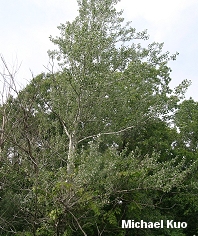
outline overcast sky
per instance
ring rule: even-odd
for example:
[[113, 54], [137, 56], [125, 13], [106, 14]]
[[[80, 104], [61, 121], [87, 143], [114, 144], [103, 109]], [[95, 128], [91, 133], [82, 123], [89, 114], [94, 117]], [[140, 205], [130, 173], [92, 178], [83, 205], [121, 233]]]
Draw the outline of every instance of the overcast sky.
[[[11, 69], [22, 63], [19, 71], [17, 75], [17, 80], [24, 84], [31, 79], [30, 69], [35, 75], [46, 71], [43, 65], [47, 66], [48, 62], [48, 58], [47, 51], [53, 48], [53, 44], [49, 41], [49, 35], [56, 36], [60, 35], [56, 27], [62, 23], [73, 20], [77, 14], [77, 4], [75, 0], [1, 0], [0, 9], [0, 52], [4, 57]], [[191, 80], [192, 84], [186, 95], [187, 98], [192, 97], [198, 102], [198, 9], [198, 0], [123, 0], [117, 5], [117, 9], [124, 9], [123, 15], [127, 21], [131, 20], [134, 27], [139, 31], [147, 29], [150, 36], [150, 43], [154, 41], [159, 42], [164, 42], [164, 51], [170, 51], [171, 53], [180, 52], [177, 60], [170, 64], [172, 71], [172, 86], [178, 85], [182, 80], [187, 79]]]

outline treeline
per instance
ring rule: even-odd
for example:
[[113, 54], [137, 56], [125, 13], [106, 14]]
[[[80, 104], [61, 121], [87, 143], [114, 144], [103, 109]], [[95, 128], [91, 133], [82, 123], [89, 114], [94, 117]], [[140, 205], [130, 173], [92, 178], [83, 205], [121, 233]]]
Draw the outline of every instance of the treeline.
[[[115, 8], [116, 0], [79, 0], [79, 13], [73, 22], [68, 22], [60, 25], [60, 37], [49, 37], [58, 49], [49, 52], [50, 64], [49, 73], [42, 73], [34, 78], [23, 90], [17, 91], [14, 85], [14, 78], [3, 59], [2, 62], [8, 75], [1, 73], [4, 84], [4, 91], [8, 91], [6, 99], [0, 107], [0, 119], [1, 123], [0, 136], [0, 232], [1, 236], [72, 236], [85, 235], [89, 236], [165, 235], [178, 236], [187, 235], [192, 236], [198, 233], [197, 163], [198, 149], [198, 103], [191, 99], [185, 100], [185, 92], [189, 85], [189, 81], [184, 81], [174, 89], [170, 88], [171, 77], [168, 62], [176, 59], [176, 54], [172, 55], [168, 52], [163, 52], [163, 44], [153, 43], [143, 48], [139, 42], [148, 39], [147, 31], [138, 32], [121, 17], [122, 12], [117, 12]], [[187, 223], [187, 228], [122, 229], [122, 220], [156, 222], [170, 220]], [[54, 68], [57, 61], [60, 68]]]

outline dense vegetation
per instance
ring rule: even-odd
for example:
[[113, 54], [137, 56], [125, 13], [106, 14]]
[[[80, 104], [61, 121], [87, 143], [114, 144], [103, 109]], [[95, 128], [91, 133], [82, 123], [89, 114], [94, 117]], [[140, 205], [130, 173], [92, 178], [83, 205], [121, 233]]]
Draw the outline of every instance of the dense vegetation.
[[[24, 89], [18, 92], [13, 88], [13, 83], [9, 83], [9, 88], [16, 92], [15, 96], [9, 93], [7, 99], [0, 108], [0, 118], [2, 127], [0, 134], [0, 235], [7, 236], [13, 235], [22, 236], [73, 236], [84, 235], [93, 236], [153, 235], [190, 236], [198, 234], [197, 162], [198, 148], [198, 102], [184, 99], [185, 91], [189, 85], [189, 81], [184, 81], [174, 90], [170, 88], [171, 70], [168, 65], [169, 60], [175, 60], [176, 56], [163, 51], [163, 44], [153, 43], [143, 48], [139, 42], [148, 39], [147, 31], [138, 32], [121, 17], [122, 12], [116, 12], [115, 5], [119, 0], [78, 0], [79, 13], [73, 22], [67, 22], [59, 27], [61, 36], [55, 38], [50, 37], [51, 41], [57, 46], [57, 50], [49, 51], [51, 66], [47, 74], [42, 73], [34, 78]], [[152, 222], [169, 219], [178, 222], [187, 222], [188, 228], [136, 229], [122, 229], [122, 219], [129, 220]], [[59, 70], [54, 70], [54, 64], [58, 60]], [[13, 76], [9, 74], [12, 82]]]

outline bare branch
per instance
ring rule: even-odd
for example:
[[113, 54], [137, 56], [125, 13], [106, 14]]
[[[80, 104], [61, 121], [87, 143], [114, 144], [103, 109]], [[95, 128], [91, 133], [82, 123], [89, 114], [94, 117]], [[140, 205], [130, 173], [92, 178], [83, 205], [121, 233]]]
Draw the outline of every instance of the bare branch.
[[82, 228], [78, 220], [72, 212], [68, 210], [69, 212], [72, 216], [76, 222], [78, 226], [84, 235], [84, 236], [88, 236], [87, 235], [83, 229]]
[[118, 131], [110, 132], [99, 133], [95, 135], [91, 135], [84, 138], [78, 141], [78, 143], [79, 143], [87, 139], [96, 137], [100, 137], [102, 135], [110, 135], [119, 134], [127, 130], [134, 128], [134, 126], [129, 126], [131, 127], [128, 127]]
[[[10, 82], [9, 82], [5, 79], [5, 75], [4, 77], [4, 81], [9, 84], [9, 93], [11, 92], [11, 88], [16, 94], [18, 94], [15, 81], [14, 78], [14, 76], [10, 71], [5, 60], [1, 54], [0, 57], [0, 58], [2, 62], [8, 73], [9, 79], [10, 77]], [[15, 74], [17, 72], [16, 70]]]

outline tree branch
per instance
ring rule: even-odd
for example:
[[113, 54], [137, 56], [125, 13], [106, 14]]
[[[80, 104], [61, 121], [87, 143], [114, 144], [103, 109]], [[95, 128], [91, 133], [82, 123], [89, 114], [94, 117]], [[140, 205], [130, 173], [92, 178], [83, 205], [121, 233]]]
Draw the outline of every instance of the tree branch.
[[88, 136], [82, 139], [77, 142], [78, 144], [83, 141], [90, 138], [98, 137], [102, 135], [106, 135], [119, 134], [127, 130], [134, 128], [134, 126], [129, 126], [131, 127], [128, 127], [124, 129], [118, 131], [110, 132], [99, 133], [95, 135]]
[[84, 236], [88, 236], [87, 235], [83, 229], [82, 228], [79, 222], [78, 221], [78, 220], [73, 213], [69, 210], [68, 211], [72, 216], [76, 222], [78, 226], [84, 235]]
[[[9, 75], [10, 79], [10, 82], [7, 82], [6, 78], [5, 81], [6, 82], [9, 84], [9, 96], [10, 94], [10, 89], [12, 89], [18, 96], [18, 92], [16, 87], [16, 83], [15, 83], [13, 74], [11, 73], [7, 65], [7, 64], [2, 55], [0, 55], [0, 58]], [[16, 70], [14, 74], [17, 72]]]

